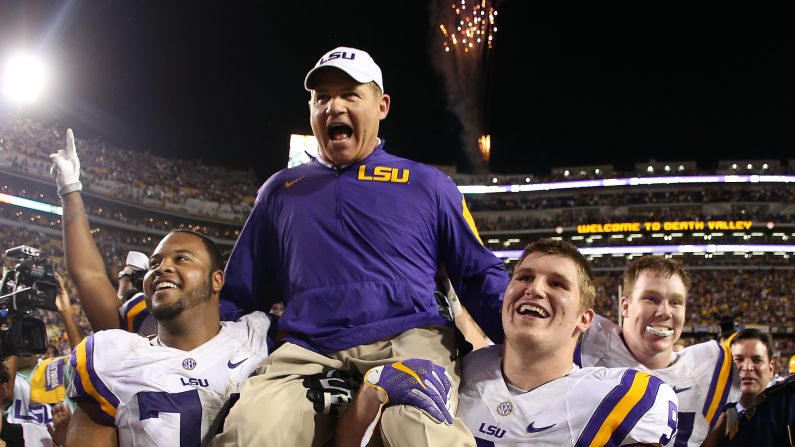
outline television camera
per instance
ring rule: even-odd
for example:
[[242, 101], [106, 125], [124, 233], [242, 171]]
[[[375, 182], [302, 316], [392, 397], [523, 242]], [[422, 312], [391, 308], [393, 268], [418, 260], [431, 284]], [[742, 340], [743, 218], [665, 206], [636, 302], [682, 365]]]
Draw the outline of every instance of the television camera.
[[5, 250], [5, 257], [18, 261], [13, 268], [4, 273], [0, 287], [0, 356], [45, 353], [47, 344], [46, 326], [43, 321], [32, 316], [35, 309], [58, 311], [55, 303], [58, 287], [53, 268], [37, 248], [23, 245]]

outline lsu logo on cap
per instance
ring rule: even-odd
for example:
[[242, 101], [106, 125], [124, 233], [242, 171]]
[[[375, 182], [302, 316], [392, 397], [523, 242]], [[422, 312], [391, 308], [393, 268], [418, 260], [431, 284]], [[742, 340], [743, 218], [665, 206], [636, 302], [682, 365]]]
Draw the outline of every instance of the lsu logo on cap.
[[352, 52], [350, 53], [344, 51], [342, 52], [332, 52], [326, 57], [321, 58], [317, 65], [322, 65], [332, 60], [337, 59], [342, 59], [355, 60], [356, 54]]

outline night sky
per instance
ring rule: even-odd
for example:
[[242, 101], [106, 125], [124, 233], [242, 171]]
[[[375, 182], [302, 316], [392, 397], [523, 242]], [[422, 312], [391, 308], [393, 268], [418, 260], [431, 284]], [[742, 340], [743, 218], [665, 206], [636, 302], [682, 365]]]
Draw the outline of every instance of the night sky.
[[[368, 50], [382, 68], [387, 92], [392, 95], [392, 109], [381, 130], [391, 152], [433, 164], [461, 163], [458, 119], [447, 109], [442, 76], [431, 67], [429, 39], [437, 39], [438, 28], [429, 24], [427, 1], [232, 2], [121, 1], [117, 0], [48, 2], [3, 0], [0, 4], [0, 58], [18, 45], [42, 49], [56, 74], [52, 92], [38, 107], [16, 111], [41, 120], [75, 128], [78, 137], [100, 137], [115, 145], [173, 158], [196, 158], [237, 168], [253, 166], [261, 180], [285, 166], [290, 133], [310, 133], [304, 75], [324, 52], [341, 44]], [[704, 168], [714, 168], [717, 159], [795, 159], [795, 95], [793, 62], [795, 37], [791, 23], [774, 23], [784, 13], [775, 11], [595, 10], [546, 11], [525, 0], [500, 1], [494, 48], [489, 53], [484, 89], [486, 128], [492, 136], [492, 172], [545, 174], [554, 166], [611, 163], [624, 170], [646, 160], [697, 160]]]

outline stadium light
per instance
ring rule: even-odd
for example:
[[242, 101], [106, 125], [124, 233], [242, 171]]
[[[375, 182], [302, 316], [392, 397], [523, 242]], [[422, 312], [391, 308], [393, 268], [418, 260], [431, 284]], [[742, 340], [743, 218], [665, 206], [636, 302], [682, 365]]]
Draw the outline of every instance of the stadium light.
[[47, 70], [43, 61], [32, 53], [19, 52], [14, 54], [6, 61], [2, 75], [2, 81], [3, 93], [11, 100], [18, 103], [31, 103], [40, 97], [43, 92], [47, 82]]

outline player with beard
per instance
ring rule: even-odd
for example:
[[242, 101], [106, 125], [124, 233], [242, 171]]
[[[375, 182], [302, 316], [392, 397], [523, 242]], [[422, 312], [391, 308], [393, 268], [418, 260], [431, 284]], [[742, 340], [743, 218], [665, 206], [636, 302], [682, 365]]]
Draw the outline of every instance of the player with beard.
[[[148, 338], [123, 330], [100, 331], [82, 341], [73, 352], [69, 363], [74, 371], [68, 394], [78, 401], [78, 408], [72, 418], [65, 443], [71, 446], [196, 445], [207, 442], [216, 431], [214, 426], [224, 405], [268, 354], [266, 336], [270, 321], [264, 313], [255, 312], [235, 322], [220, 322], [219, 295], [224, 282], [222, 255], [214, 242], [202, 234], [185, 230], [174, 230], [162, 239], [151, 256], [143, 284], [146, 304], [157, 322], [157, 336]], [[64, 231], [68, 233], [75, 222], [81, 222], [77, 231], [85, 231], [81, 238], [90, 240], [86, 214], [79, 196], [79, 163], [70, 129], [66, 149], [52, 155], [57, 169], [58, 192], [64, 203]], [[85, 257], [92, 265], [101, 266], [102, 260], [92, 240], [92, 249]], [[93, 279], [115, 295], [108, 277]], [[68, 235], [65, 239], [65, 251], [77, 249]]]
[[83, 341], [74, 351], [70, 363], [75, 373], [68, 393], [78, 401], [78, 408], [70, 424], [66, 445], [195, 445], [208, 441], [214, 433], [211, 428], [223, 406], [267, 355], [266, 335], [270, 320], [262, 313], [251, 314], [234, 323], [220, 322], [219, 293], [223, 283], [220, 253], [213, 242], [197, 232], [174, 230], [163, 239], [152, 254], [143, 287], [147, 303], [158, 324], [158, 335], [150, 339], [122, 330], [101, 331]]
[[732, 364], [732, 355], [730, 350], [714, 341], [692, 345], [678, 352], [673, 349], [682, 332], [690, 282], [689, 276], [680, 263], [660, 256], [644, 256], [631, 262], [625, 270], [623, 283], [624, 287], [620, 303], [623, 319], [621, 327], [597, 314], [592, 326], [585, 333], [575, 355], [575, 361], [582, 366], [625, 367], [651, 373], [673, 386], [679, 400], [678, 423], [675, 446], [699, 446], [704, 440], [730, 396], [739, 395], [739, 381]]

